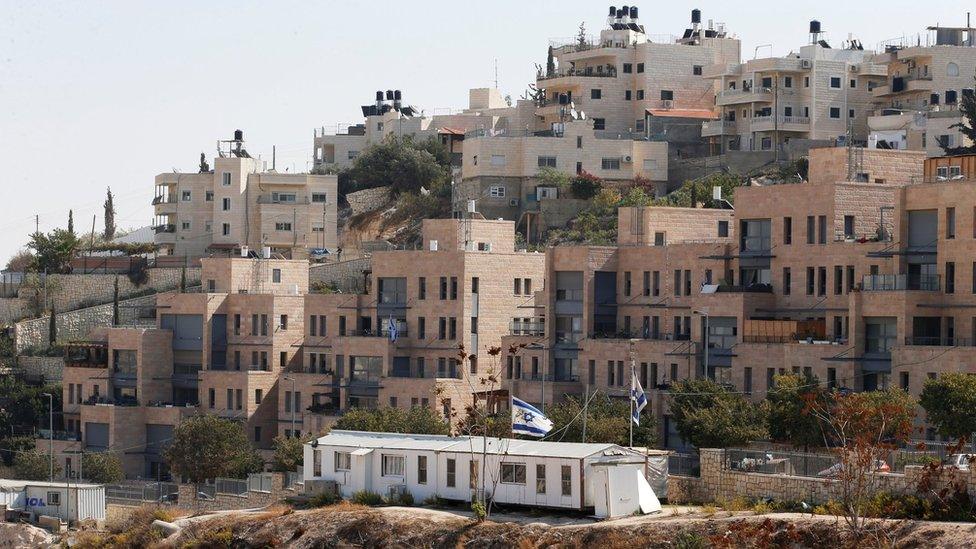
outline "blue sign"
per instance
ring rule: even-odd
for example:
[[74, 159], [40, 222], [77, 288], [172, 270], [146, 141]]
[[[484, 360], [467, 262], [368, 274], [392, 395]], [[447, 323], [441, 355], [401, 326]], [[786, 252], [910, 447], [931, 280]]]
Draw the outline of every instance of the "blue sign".
[[27, 498], [27, 504], [26, 502], [27, 507], [45, 507], [46, 505], [43, 498], [35, 497]]

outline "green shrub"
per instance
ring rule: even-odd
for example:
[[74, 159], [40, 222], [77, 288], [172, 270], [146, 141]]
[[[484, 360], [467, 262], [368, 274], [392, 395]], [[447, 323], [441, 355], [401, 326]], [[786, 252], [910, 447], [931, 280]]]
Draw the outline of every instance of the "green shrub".
[[309, 505], [313, 507], [321, 507], [333, 505], [341, 501], [341, 498], [335, 494], [327, 492], [323, 492], [312, 496], [309, 500]]
[[405, 492], [402, 494], [396, 494], [389, 497], [385, 498], [385, 500], [388, 505], [401, 506], [405, 506], [409, 507], [414, 505], [414, 499], [413, 495], [409, 492]]
[[431, 495], [424, 499], [420, 504], [424, 506], [435, 507], [444, 507], [448, 505], [448, 500], [447, 500], [436, 495]]
[[770, 513], [774, 510], [771, 504], [763, 501], [759, 501], [754, 504], [752, 508], [753, 513], [757, 515], [761, 515]]
[[474, 501], [471, 505], [471, 509], [475, 517], [478, 522], [482, 522], [486, 519], [487, 515], [487, 511], [485, 505], [478, 501]]
[[382, 496], [374, 492], [364, 490], [358, 491], [353, 494], [350, 501], [357, 504], [368, 506], [378, 506], [384, 503]]
[[703, 549], [708, 548], [709, 544], [704, 536], [700, 533], [692, 531], [682, 531], [675, 536], [674, 543], [674, 547], [677, 549]]

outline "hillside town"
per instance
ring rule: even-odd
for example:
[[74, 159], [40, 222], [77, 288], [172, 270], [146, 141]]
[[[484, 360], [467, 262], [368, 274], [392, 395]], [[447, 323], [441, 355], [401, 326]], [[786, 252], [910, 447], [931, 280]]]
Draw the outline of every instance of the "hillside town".
[[109, 189], [100, 228], [64, 212], [64, 225], [45, 233], [35, 226], [27, 246], [5, 262], [0, 289], [0, 495], [6, 521], [37, 525], [9, 546], [178, 547], [339, 546], [593, 546], [597, 534], [611, 547], [969, 546], [976, 517], [976, 58], [976, 33], [968, 14], [871, 47], [855, 37], [829, 42], [818, 19], [797, 30], [791, 53], [775, 58], [744, 50], [736, 30], [692, 8], [685, 28], [651, 30], [636, 5], [587, 12], [575, 38], [538, 42], [536, 77], [519, 98], [492, 87], [469, 88], [466, 109], [431, 115], [409, 91], [351, 82], [362, 96], [353, 125], [309, 121], [308, 172], [279, 169], [277, 159], [248, 153], [247, 128], [212, 128], [214, 141], [190, 145], [202, 153], [162, 160], [179, 167], [137, 184], [153, 214], [151, 225], [123, 230]]

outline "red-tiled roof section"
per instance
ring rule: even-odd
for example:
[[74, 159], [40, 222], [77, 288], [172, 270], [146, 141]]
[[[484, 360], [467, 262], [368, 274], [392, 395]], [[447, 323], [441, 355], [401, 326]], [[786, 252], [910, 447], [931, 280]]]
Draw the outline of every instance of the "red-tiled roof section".
[[447, 127], [443, 127], [438, 130], [439, 135], [440, 134], [458, 135], [463, 136], [465, 132], [462, 130]]

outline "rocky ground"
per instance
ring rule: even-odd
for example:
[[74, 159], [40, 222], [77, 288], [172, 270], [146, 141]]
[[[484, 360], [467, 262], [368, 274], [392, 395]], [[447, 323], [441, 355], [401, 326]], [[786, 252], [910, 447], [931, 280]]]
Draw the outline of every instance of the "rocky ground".
[[28, 524], [8, 523], [0, 522], [0, 548], [44, 548], [52, 546], [55, 540], [53, 536], [44, 530]]
[[291, 548], [348, 547], [463, 547], [467, 548], [536, 547], [678, 547], [682, 548], [723, 547], [972, 547], [976, 538], [976, 524], [899, 521], [879, 521], [873, 524], [873, 532], [857, 543], [848, 538], [842, 518], [791, 513], [756, 514], [748, 513], [705, 512], [701, 509], [668, 507], [662, 514], [597, 522], [583, 517], [538, 517], [530, 519], [522, 515], [496, 515], [492, 520], [478, 524], [465, 513], [418, 508], [369, 508], [344, 503], [335, 506], [303, 511], [292, 511], [284, 507], [256, 512], [235, 512], [177, 520], [180, 531], [160, 542], [165, 547], [199, 546], [210, 547], [287, 547]]

